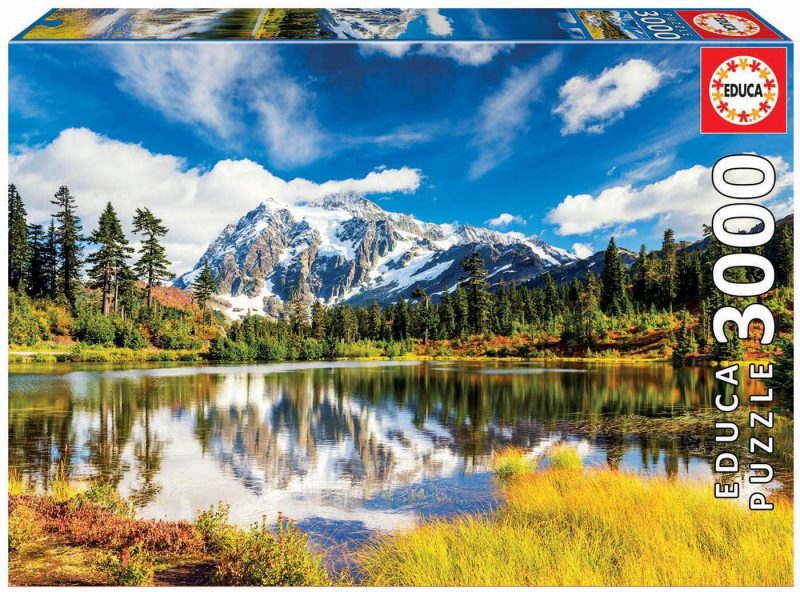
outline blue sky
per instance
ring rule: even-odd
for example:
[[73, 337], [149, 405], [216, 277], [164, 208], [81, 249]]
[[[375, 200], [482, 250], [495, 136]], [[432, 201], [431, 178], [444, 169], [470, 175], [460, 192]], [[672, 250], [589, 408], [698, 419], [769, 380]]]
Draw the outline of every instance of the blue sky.
[[10, 48], [10, 170], [34, 218], [46, 219], [49, 198], [62, 182], [74, 188], [88, 228], [109, 198], [125, 214], [137, 205], [151, 205], [173, 229], [173, 256], [179, 271], [189, 268], [215, 234], [273, 192], [288, 200], [316, 199], [328, 186], [359, 190], [388, 210], [410, 213], [425, 221], [467, 223], [539, 235], [550, 243], [581, 253], [602, 249], [613, 234], [621, 245], [636, 251], [641, 242], [655, 248], [665, 227], [674, 226], [682, 238], [696, 238], [718, 204], [710, 187], [708, 167], [726, 153], [753, 151], [778, 158], [779, 188], [769, 202], [779, 215], [789, 212], [791, 195], [791, 143], [789, 135], [699, 135], [698, 45], [590, 44], [558, 45], [428, 45], [386, 42], [379, 45], [189, 43], [12, 44]]

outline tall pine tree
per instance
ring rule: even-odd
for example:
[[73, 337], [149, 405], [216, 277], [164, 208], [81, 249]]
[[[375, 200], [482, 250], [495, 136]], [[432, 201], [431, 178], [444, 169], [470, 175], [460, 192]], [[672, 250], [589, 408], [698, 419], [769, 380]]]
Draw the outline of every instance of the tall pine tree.
[[201, 271], [198, 275], [192, 287], [192, 292], [196, 302], [204, 313], [206, 309], [206, 303], [217, 290], [217, 283], [214, 278], [207, 260], [204, 260], [203, 266]]
[[148, 308], [152, 308], [153, 300], [153, 289], [164, 280], [174, 278], [174, 274], [168, 270], [170, 262], [166, 257], [166, 252], [159, 239], [167, 235], [168, 229], [163, 225], [162, 220], [158, 218], [147, 208], [137, 208], [133, 222], [134, 232], [144, 237], [139, 250], [139, 259], [134, 266], [134, 270], [146, 284], [147, 304]]
[[467, 292], [469, 324], [472, 333], [479, 334], [486, 332], [489, 328], [490, 312], [490, 301], [488, 291], [487, 275], [483, 259], [477, 250], [473, 250], [471, 254], [465, 257], [461, 263], [462, 268], [468, 275], [464, 278]]
[[674, 237], [674, 231], [668, 228], [664, 233], [660, 256], [661, 278], [660, 286], [661, 290], [660, 297], [660, 305], [667, 309], [674, 302], [677, 295], [677, 260], [676, 253], [677, 249]]
[[57, 293], [65, 298], [68, 304], [74, 308], [80, 287], [82, 256], [84, 238], [81, 233], [82, 227], [77, 215], [75, 197], [71, 195], [67, 186], [61, 186], [50, 202], [58, 207], [54, 217], [56, 223], [55, 236], [57, 247], [57, 258], [58, 264], [56, 286]]
[[612, 317], [624, 314], [628, 311], [629, 307], [626, 291], [626, 271], [613, 237], [612, 237], [605, 252], [604, 262], [605, 266], [602, 277], [602, 294], [601, 307], [604, 312]]
[[28, 228], [26, 218], [26, 211], [22, 199], [14, 184], [9, 184], [8, 189], [8, 279], [9, 287], [15, 290], [24, 286], [30, 258], [30, 250], [28, 240]]
[[119, 219], [110, 201], [99, 218], [98, 228], [90, 236], [90, 241], [98, 245], [97, 249], [87, 257], [87, 261], [91, 266], [88, 272], [91, 287], [101, 291], [101, 309], [103, 315], [108, 315], [117, 304], [120, 283], [128, 273], [127, 259], [135, 249], [130, 247], [122, 229]]
[[37, 298], [49, 295], [47, 275], [47, 248], [46, 237], [42, 225], [34, 224], [29, 225], [28, 241], [30, 249], [30, 261], [28, 271], [28, 280], [26, 286], [29, 295], [34, 298]]

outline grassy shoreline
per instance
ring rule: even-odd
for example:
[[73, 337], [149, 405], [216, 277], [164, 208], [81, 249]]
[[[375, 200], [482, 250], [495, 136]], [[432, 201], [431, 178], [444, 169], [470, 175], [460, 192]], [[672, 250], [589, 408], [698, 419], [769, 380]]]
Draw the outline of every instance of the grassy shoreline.
[[640, 475], [606, 468], [584, 468], [576, 449], [561, 443], [540, 457], [518, 447], [497, 451], [491, 464], [502, 501], [497, 509], [445, 519], [424, 520], [408, 530], [376, 534], [355, 551], [352, 571], [336, 574], [327, 572], [320, 553], [309, 546], [307, 536], [281, 516], [276, 526], [263, 523], [244, 529], [228, 524], [228, 507], [222, 503], [198, 514], [193, 522], [137, 519], [131, 505], [113, 489], [97, 483], [81, 489], [64, 481], [47, 494], [32, 494], [18, 476], [9, 476], [10, 549], [9, 580], [14, 585], [176, 585], [292, 585], [445, 586], [506, 585], [513, 586], [602, 585], [652, 586], [767, 585], [785, 586], [792, 584], [792, 500], [776, 498], [773, 512], [749, 512], [742, 503], [715, 499], [707, 482]]
[[[151, 348], [141, 349], [73, 345], [54, 347], [32, 347], [10, 346], [8, 352], [8, 361], [13, 364], [36, 363], [137, 362], [210, 362], [207, 350], [168, 350]], [[320, 361], [388, 361], [399, 360], [404, 361], [507, 362], [576, 363], [609, 364], [651, 364], [672, 363], [672, 357], [584, 356], [567, 356], [553, 355], [524, 357], [520, 356], [437, 354], [411, 352], [398, 356], [377, 355], [325, 358]], [[741, 364], [768, 360], [768, 357], [736, 361], [724, 361], [708, 360], [699, 365], [713, 367], [720, 365], [727, 366], [737, 363]], [[278, 362], [283, 360], [251, 360], [256, 363]]]

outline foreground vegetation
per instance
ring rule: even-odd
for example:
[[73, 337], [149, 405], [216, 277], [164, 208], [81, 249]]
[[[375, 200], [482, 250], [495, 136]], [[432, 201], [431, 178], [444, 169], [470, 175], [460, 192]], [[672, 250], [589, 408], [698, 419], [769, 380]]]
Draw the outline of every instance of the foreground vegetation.
[[773, 512], [752, 512], [734, 502], [713, 499], [709, 485], [655, 478], [644, 478], [607, 469], [576, 470], [575, 461], [559, 454], [553, 468], [534, 472], [522, 471], [504, 487], [504, 502], [496, 512], [428, 522], [406, 533], [384, 536], [362, 553], [360, 564], [365, 580], [373, 586], [490, 586], [659, 586], [792, 585], [793, 512], [789, 502], [780, 501]]
[[[188, 568], [200, 575], [183, 584], [324, 586], [331, 582], [318, 554], [309, 550], [306, 536], [281, 516], [274, 528], [265, 522], [243, 529], [227, 524], [228, 507], [223, 505], [198, 514], [194, 522], [136, 519], [133, 505], [108, 485], [94, 484], [85, 489], [56, 479], [47, 495], [29, 492], [21, 479], [13, 473], [9, 480], [9, 541], [11, 582], [17, 584], [51, 585], [61, 583], [92, 585], [150, 585], [174, 571]], [[48, 570], [40, 571], [43, 556], [49, 562]], [[61, 558], [53, 557], [53, 549]]]
[[[380, 586], [473, 586], [477, 585], [552, 586], [622, 585], [633, 586], [784, 586], [792, 584], [793, 512], [790, 499], [777, 498], [772, 512], [753, 512], [735, 501], [715, 500], [707, 483], [641, 476], [611, 469], [585, 468], [574, 447], [561, 442], [538, 457], [521, 448], [499, 450], [491, 462], [503, 499], [496, 511], [428, 521], [408, 531], [376, 536], [356, 553], [352, 573], [328, 574], [319, 554], [309, 548], [306, 536], [281, 515], [274, 527], [265, 522], [243, 529], [228, 524], [229, 507], [221, 503], [197, 514], [193, 523], [136, 519], [133, 506], [110, 486], [95, 484], [85, 488], [54, 480], [49, 495], [33, 494], [14, 472], [9, 479], [9, 528], [10, 573], [11, 583], [49, 585], [58, 583], [136, 585], [176, 582], [169, 574], [190, 574], [177, 582], [186, 585], [284, 585], [317, 586], [356, 583]], [[48, 560], [48, 570], [39, 569]]]

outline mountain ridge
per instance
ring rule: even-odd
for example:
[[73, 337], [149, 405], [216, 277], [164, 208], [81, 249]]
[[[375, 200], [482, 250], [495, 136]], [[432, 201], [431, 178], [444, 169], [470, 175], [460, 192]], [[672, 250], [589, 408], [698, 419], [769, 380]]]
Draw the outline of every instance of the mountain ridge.
[[235, 317], [247, 314], [281, 314], [284, 303], [296, 295], [308, 300], [319, 299], [327, 303], [364, 304], [376, 299], [381, 305], [405, 297], [419, 284], [433, 297], [453, 288], [464, 278], [459, 261], [476, 249], [485, 260], [489, 282], [530, 280], [548, 270], [578, 260], [575, 255], [546, 243], [538, 237], [468, 225], [438, 224], [419, 220], [408, 214], [388, 212], [358, 193], [330, 194], [320, 201], [290, 204], [268, 197], [234, 223], [228, 224], [211, 243], [192, 270], [180, 276], [174, 285], [188, 289], [207, 260], [219, 285], [219, 300], [230, 304], [229, 315]]

